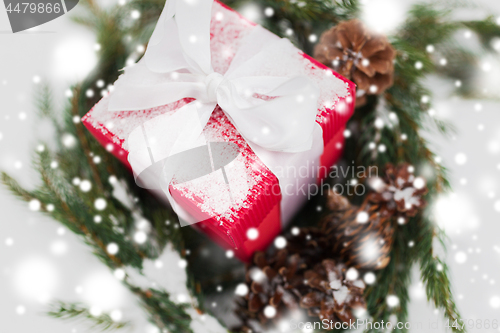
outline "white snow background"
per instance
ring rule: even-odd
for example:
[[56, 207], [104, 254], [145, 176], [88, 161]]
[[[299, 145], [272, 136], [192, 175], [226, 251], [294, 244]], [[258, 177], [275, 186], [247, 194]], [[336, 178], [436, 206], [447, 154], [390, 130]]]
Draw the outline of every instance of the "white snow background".
[[[451, 99], [446, 97], [455, 89], [454, 84], [430, 77], [426, 82], [434, 95], [432, 99], [436, 116], [453, 121], [457, 134], [448, 139], [434, 133], [424, 133], [450, 171], [455, 194], [441, 199], [436, 203], [435, 211], [450, 238], [447, 256], [458, 306], [464, 318], [472, 320], [500, 319], [500, 126], [499, 103]], [[2, 187], [0, 193], [0, 333], [74, 333], [86, 331], [87, 325], [52, 319], [42, 314], [49, 298], [83, 302], [97, 306], [133, 322], [129, 332], [146, 333], [155, 332], [136, 303], [115, 277], [94, 257], [82, 242], [55, 222], [29, 210], [28, 204], [18, 201]], [[72, 22], [66, 15], [25, 33], [12, 34], [4, 7], [0, 5], [0, 169], [7, 171], [29, 188], [38, 181], [30, 166], [30, 152], [38, 145], [37, 138], [49, 139], [53, 133], [49, 125], [37, 122], [32, 100], [35, 85], [42, 81], [51, 83], [56, 105], [62, 106], [68, 86], [91, 70], [96, 60], [94, 35]], [[392, 32], [414, 0], [366, 0], [365, 20], [373, 27], [385, 32]], [[423, 329], [413, 329], [409, 332], [444, 332], [442, 318], [426, 301], [424, 291], [417, 278], [419, 272], [415, 269], [411, 293], [410, 319], [413, 324], [421, 322]], [[500, 56], [483, 59], [478, 84], [500, 96]], [[500, 1], [474, 0], [492, 10], [468, 10], [458, 13], [456, 17], [469, 19], [480, 18], [493, 13], [500, 16]], [[169, 267], [177, 264], [178, 259], [167, 253], [163, 264], [149, 265], [162, 284], [175, 284], [176, 280], [169, 280], [167, 272]], [[478, 48], [478, 40], [466, 30], [456, 35], [459, 42]], [[255, 19], [265, 11], [254, 6], [247, 8], [245, 14]], [[429, 328], [429, 323], [439, 322], [440, 329]], [[470, 330], [474, 332], [494, 332], [483, 328]], [[100, 0], [103, 5], [110, 5], [114, 0]], [[78, 6], [72, 13], [78, 14]]]

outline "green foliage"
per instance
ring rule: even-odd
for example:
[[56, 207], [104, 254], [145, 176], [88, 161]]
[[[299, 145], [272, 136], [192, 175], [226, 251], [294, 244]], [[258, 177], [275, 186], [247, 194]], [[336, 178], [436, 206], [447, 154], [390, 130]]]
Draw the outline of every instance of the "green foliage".
[[492, 40], [496, 38], [496, 39], [500, 38], [500, 25], [495, 17], [491, 16], [486, 19], [481, 21], [469, 21], [461, 22], [464, 26], [473, 31], [479, 36], [479, 38], [483, 45], [483, 47], [491, 51], [494, 51], [492, 44]]
[[[428, 148], [428, 144], [421, 136], [421, 130], [437, 131], [446, 134], [453, 132], [452, 126], [434, 117], [431, 113], [432, 94], [420, 82], [428, 74], [442, 74], [445, 78], [462, 80], [462, 88], [456, 93], [467, 96], [470, 92], [475, 69], [476, 55], [459, 47], [453, 39], [454, 34], [465, 26], [475, 30], [485, 41], [499, 35], [498, 27], [494, 29], [491, 24], [491, 18], [478, 22], [451, 22], [448, 18], [449, 13], [438, 10], [428, 5], [416, 5], [409, 13], [407, 20], [395, 36], [390, 37], [398, 53], [395, 62], [394, 85], [378, 98], [371, 98], [366, 105], [358, 109], [348, 125], [354, 134], [346, 141], [344, 157], [347, 161], [354, 160], [359, 165], [377, 165], [381, 171], [388, 162], [396, 164], [405, 161], [415, 166], [417, 174], [426, 174], [427, 184], [430, 190], [426, 197], [427, 202], [432, 203], [438, 194], [450, 189], [445, 168], [439, 164], [434, 153]], [[409, 274], [411, 268], [416, 262], [420, 267], [421, 279], [425, 286], [428, 299], [438, 308], [442, 309], [446, 318], [453, 322], [460, 317], [454, 301], [446, 264], [434, 254], [432, 245], [435, 236], [442, 240], [443, 234], [430, 219], [429, 214], [422, 214], [404, 226], [396, 226], [395, 242], [392, 252], [390, 265], [378, 273], [377, 280], [382, 281], [367, 290], [367, 300], [370, 312], [374, 317], [386, 320], [392, 314], [397, 315], [398, 321], [405, 321], [407, 317]], [[400, 301], [399, 307], [392, 309], [388, 308], [384, 301], [388, 294], [397, 295]], [[382, 129], [374, 126], [377, 118], [384, 120], [385, 125]], [[443, 57], [448, 61], [444, 67], [437, 62]], [[385, 145], [386, 152], [376, 151], [381, 145]], [[433, 53], [427, 50], [428, 45], [433, 45]], [[421, 69], [417, 68], [416, 63], [421, 62]], [[415, 245], [409, 249], [409, 242]]]
[[[77, 145], [69, 148], [59, 144], [56, 150], [52, 152], [46, 145], [43, 151], [34, 152], [34, 166], [41, 177], [41, 185], [33, 191], [24, 190], [13, 178], [2, 172], [2, 182], [17, 196], [25, 201], [38, 200], [41, 204], [41, 211], [55, 219], [79, 236], [92, 248], [95, 255], [111, 269], [128, 266], [141, 270], [144, 260], [158, 257], [167, 242], [184, 254], [183, 238], [172, 213], [147, 192], [136, 187], [127, 171], [84, 130], [82, 124], [73, 122], [73, 115], [77, 113], [76, 107], [86, 108], [87, 106], [73, 103], [68, 106], [65, 124], [58, 124], [53, 109], [50, 108], [40, 114], [53, 120], [58, 132], [78, 136]], [[189, 332], [189, 316], [184, 312], [185, 306], [179, 306], [169, 300], [169, 295], [152, 289], [143, 290], [126, 281], [125, 285], [138, 296], [154, 318], [159, 317], [165, 321], [163, 326], [179, 332]], [[77, 317], [93, 319], [96, 327], [119, 328], [124, 325], [112, 322], [109, 316], [92, 317], [85, 308], [59, 303], [59, 309], [50, 311], [51, 316], [63, 318]], [[110, 176], [123, 181], [122, 186], [129, 186], [131, 196], [137, 198], [132, 208], [128, 207], [114, 197]], [[153, 228], [149, 235], [149, 242], [143, 245], [136, 244], [132, 239], [136, 226], [138, 216], [142, 216], [152, 224]], [[83, 180], [91, 180], [91, 189], [85, 193], [72, 183], [75, 178]], [[95, 208], [95, 201], [100, 198], [104, 198], [107, 204], [104, 213]], [[107, 253], [107, 245], [111, 243], [117, 244], [120, 251], [116, 254]], [[49, 99], [48, 89], [43, 88], [39, 100], [44, 101]], [[194, 296], [199, 296], [195, 284], [191, 283], [192, 278], [188, 283]], [[96, 163], [90, 156], [99, 156], [104, 162]], [[75, 88], [73, 102], [78, 99], [79, 90]], [[55, 160], [58, 164], [57, 169], [50, 166]], [[101, 220], [95, 220], [97, 215]], [[151, 298], [151, 293], [157, 297]]]
[[263, 26], [281, 37], [288, 37], [301, 49], [310, 54], [314, 45], [309, 39], [310, 35], [314, 34], [319, 37], [322, 32], [343, 20], [351, 19], [355, 17], [359, 9], [358, 2], [353, 0], [326, 1], [322, 0], [288, 1], [290, 0], [258, 0], [254, 1], [246, 0], [223, 0], [223, 2], [237, 10], [249, 4], [256, 5], [263, 13], [265, 8], [272, 8], [275, 14], [266, 19], [262, 22]]
[[[95, 83], [99, 78], [111, 83], [117, 78], [118, 70], [123, 68], [132, 46], [127, 44], [124, 37], [128, 30], [123, 18], [128, 9], [117, 7], [108, 12], [99, 8], [91, 1], [83, 1], [88, 10], [87, 15], [74, 20], [95, 29], [101, 47], [99, 64], [93, 73], [83, 82], [72, 89], [73, 96], [64, 109], [62, 121], [51, 102], [50, 88], [42, 85], [37, 93], [36, 102], [40, 117], [49, 119], [55, 125], [57, 142], [54, 148], [44, 144], [44, 149], [34, 152], [34, 166], [40, 176], [41, 184], [33, 191], [26, 191], [11, 177], [2, 172], [2, 182], [17, 196], [25, 201], [38, 200], [41, 204], [41, 212], [53, 218], [82, 238], [92, 249], [97, 258], [112, 270], [123, 267], [130, 267], [141, 271], [144, 260], [157, 258], [168, 242], [181, 254], [185, 254], [183, 237], [174, 214], [146, 191], [137, 187], [130, 172], [97, 142], [78, 120], [97, 102], [97, 98], [86, 98], [85, 90], [95, 88]], [[141, 289], [125, 279], [124, 283], [142, 302], [153, 318], [160, 317], [165, 321], [163, 327], [168, 327], [170, 331], [188, 332], [190, 316], [185, 313], [186, 306], [176, 304], [169, 299], [169, 294], [150, 289]], [[118, 323], [112, 323], [109, 316], [91, 317], [87, 310], [76, 305], [65, 305], [59, 302], [59, 309], [50, 311], [50, 315], [63, 318], [76, 317], [87, 318], [102, 326], [113, 328], [123, 327]], [[132, 240], [140, 218], [151, 222], [148, 242], [140, 245]], [[113, 196], [114, 187], [117, 183], [127, 189], [131, 203], [127, 205]], [[200, 296], [193, 279], [190, 275], [187, 284], [194, 298]], [[75, 180], [90, 182], [91, 188], [87, 191], [80, 190]], [[68, 147], [63, 144], [65, 135], [76, 138], [75, 145]], [[103, 199], [107, 202], [104, 212], [95, 207], [96, 199]], [[119, 252], [111, 255], [106, 247], [111, 243], [118, 244]], [[154, 299], [158, 306], [151, 306], [149, 296], [156, 295]], [[57, 169], [50, 166], [54, 161], [58, 164]], [[195, 310], [201, 312], [202, 302]]]
[[427, 45], [437, 45], [449, 39], [455, 30], [455, 24], [450, 22], [447, 18], [449, 12], [444, 12], [426, 4], [417, 4], [409, 12], [408, 18], [398, 34], [398, 37], [416, 49], [425, 50]]
[[130, 324], [126, 322], [116, 322], [107, 314], [102, 314], [98, 316], [93, 316], [90, 312], [85, 306], [79, 304], [58, 302], [51, 305], [52, 310], [48, 311], [48, 315], [52, 317], [67, 320], [84, 320], [91, 324], [90, 328], [102, 331], [115, 330], [127, 327]]
[[[139, 296], [144, 307], [147, 311], [151, 321], [159, 328], [163, 330], [166, 329], [172, 332], [187, 333], [193, 333], [190, 327], [191, 317], [184, 310], [191, 306], [187, 304], [176, 305], [170, 300], [170, 296], [166, 291], [150, 288], [146, 294], [142, 293], [140, 289], [131, 287], [131, 291], [136, 293]], [[169, 311], [165, 311], [164, 309], [169, 309]]]

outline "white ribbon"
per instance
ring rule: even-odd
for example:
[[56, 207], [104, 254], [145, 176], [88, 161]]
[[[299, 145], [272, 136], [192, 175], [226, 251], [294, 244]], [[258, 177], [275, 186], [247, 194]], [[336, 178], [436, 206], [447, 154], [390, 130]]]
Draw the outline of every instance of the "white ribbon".
[[[189, 97], [197, 100], [168, 115], [157, 116], [132, 132], [129, 138], [129, 159], [135, 174], [139, 175], [153, 164], [176, 154], [200, 145], [200, 136], [215, 107], [219, 105], [246, 141], [257, 151], [296, 153], [311, 150], [317, 128], [316, 119], [319, 90], [306, 76], [285, 77], [253, 74], [265, 68], [280, 66], [281, 59], [276, 56], [288, 48], [292, 54], [297, 51], [287, 39], [269, 40], [269, 32], [259, 26], [254, 27], [249, 35], [244, 38], [227, 71], [223, 74], [214, 72], [211, 64], [210, 45], [210, 27], [212, 0], [168, 0], [154, 31], [143, 59], [137, 64], [126, 69], [124, 74], [117, 81], [110, 97], [109, 111], [145, 110], [172, 103]], [[145, 188], [158, 188], [161, 179], [162, 188], [177, 212], [176, 205], [168, 190], [171, 177], [167, 175], [161, 164], [149, 179], [139, 177], [138, 182]], [[162, 134], [158, 136], [158, 128], [163, 128]]]

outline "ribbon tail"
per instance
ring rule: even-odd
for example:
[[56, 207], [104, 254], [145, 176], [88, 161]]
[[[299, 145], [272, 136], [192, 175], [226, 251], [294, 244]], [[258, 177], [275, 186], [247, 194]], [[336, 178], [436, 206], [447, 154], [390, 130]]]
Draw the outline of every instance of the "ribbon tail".
[[160, 186], [162, 191], [165, 195], [172, 208], [179, 218], [179, 222], [182, 227], [193, 224], [199, 222], [193, 216], [180, 205], [175, 200], [170, 193], [169, 187], [172, 182], [176, 170], [181, 167], [180, 160], [174, 165], [169, 164], [169, 168], [164, 168], [162, 173], [162, 177], [160, 182]]
[[[206, 115], [200, 120], [198, 109], [193, 102], [181, 108], [173, 113], [160, 115], [144, 123], [138, 127], [129, 135], [128, 141], [129, 154], [128, 159], [136, 177], [136, 182], [139, 186], [150, 189], [159, 189], [158, 179], [160, 179], [163, 167], [168, 157], [188, 149], [201, 145], [205, 143], [204, 137], [201, 135], [208, 119]], [[211, 106], [205, 106], [207, 109]]]
[[[134, 130], [130, 135], [128, 141], [130, 153], [128, 158], [134, 172], [135, 179], [138, 186], [149, 189], [161, 189], [169, 201], [173, 209], [185, 222], [191, 224], [196, 222], [187, 212], [183, 210], [170, 194], [169, 187], [178, 170], [184, 169], [189, 161], [188, 156], [198, 156], [200, 150], [206, 142], [202, 134], [205, 126], [216, 104], [191, 103], [178, 110], [173, 114], [169, 114], [158, 116], [146, 122]], [[171, 135], [165, 135], [166, 131]]]
[[209, 120], [210, 116], [216, 105], [215, 103], [211, 103], [203, 104], [196, 101], [185, 106], [176, 112], [182, 111], [183, 115], [182, 116], [183, 119], [181, 123], [177, 124], [180, 128], [179, 134], [170, 152], [170, 156], [190, 149], [202, 145], [206, 143], [203, 135], [202, 137], [203, 130]]
[[184, 122], [184, 127], [182, 131], [185, 135], [179, 137], [174, 144], [171, 151], [171, 155], [178, 153], [168, 159], [163, 165], [162, 174], [160, 183], [161, 188], [168, 200], [172, 208], [179, 218], [179, 222], [182, 227], [199, 222], [175, 201], [170, 192], [170, 185], [177, 171], [185, 167], [186, 161], [186, 154], [184, 154], [184, 159], [178, 157], [185, 152], [198, 157], [198, 153], [193, 148], [201, 144], [206, 142], [201, 134], [209, 119], [212, 112], [217, 104], [203, 104], [198, 102], [194, 102], [184, 107], [187, 119]]
[[177, 184], [181, 184], [199, 179], [219, 171], [221, 172], [227, 187], [229, 197], [233, 206], [234, 203], [231, 189], [225, 169], [225, 167], [239, 155], [240, 149], [237, 144], [230, 142], [207, 142], [207, 144], [189, 149], [169, 157], [164, 165], [160, 181], [161, 188], [164, 193], [170, 202], [174, 210], [182, 217], [181, 226], [194, 223], [199, 222], [203, 219], [217, 219], [217, 215], [213, 216], [206, 216], [201, 219], [189, 219], [190, 214], [186, 214], [170, 193], [171, 185]]

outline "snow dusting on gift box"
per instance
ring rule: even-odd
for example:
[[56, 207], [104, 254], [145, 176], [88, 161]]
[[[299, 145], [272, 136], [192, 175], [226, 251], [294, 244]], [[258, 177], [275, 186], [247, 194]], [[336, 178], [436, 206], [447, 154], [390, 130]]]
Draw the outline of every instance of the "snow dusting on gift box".
[[[195, 225], [224, 246], [233, 249], [238, 256], [246, 261], [254, 251], [264, 249], [277, 235], [294, 211], [300, 208], [297, 202], [304, 202], [305, 198], [290, 198], [273, 190], [279, 185], [276, 177], [259, 159], [237, 131], [223, 112], [219, 109], [213, 113], [204, 131], [207, 141], [236, 143], [240, 149], [240, 153], [235, 160], [225, 167], [230, 187], [225, 181], [221, 170], [185, 183], [170, 185], [171, 194], [181, 206], [196, 218], [204, 221]], [[352, 114], [354, 105], [353, 96], [355, 85], [309, 57], [297, 49], [291, 55], [276, 47], [275, 56], [280, 58], [281, 67], [263, 66], [249, 74], [258, 75], [286, 76], [290, 68], [300, 68], [300, 72], [315, 82], [320, 89], [320, 93], [316, 121], [322, 127], [325, 150], [321, 159], [321, 165], [331, 166], [339, 156], [343, 142], [342, 132], [348, 119]], [[127, 164], [128, 147], [127, 138], [135, 128], [159, 115], [172, 113], [193, 100], [187, 98], [174, 103], [146, 110], [122, 112], [108, 112], [108, 98], [105, 97], [82, 119], [83, 123], [103, 145], [107, 147], [123, 162]], [[250, 33], [255, 25], [222, 4], [215, 2], [212, 10], [211, 33], [211, 43], [212, 65], [215, 71], [222, 74], [228, 69], [244, 37]], [[259, 237], [249, 239], [246, 235], [251, 228]], [[285, 207], [289, 207], [285, 215], [280, 209], [280, 203]], [[283, 205], [287, 202], [294, 204]]]

